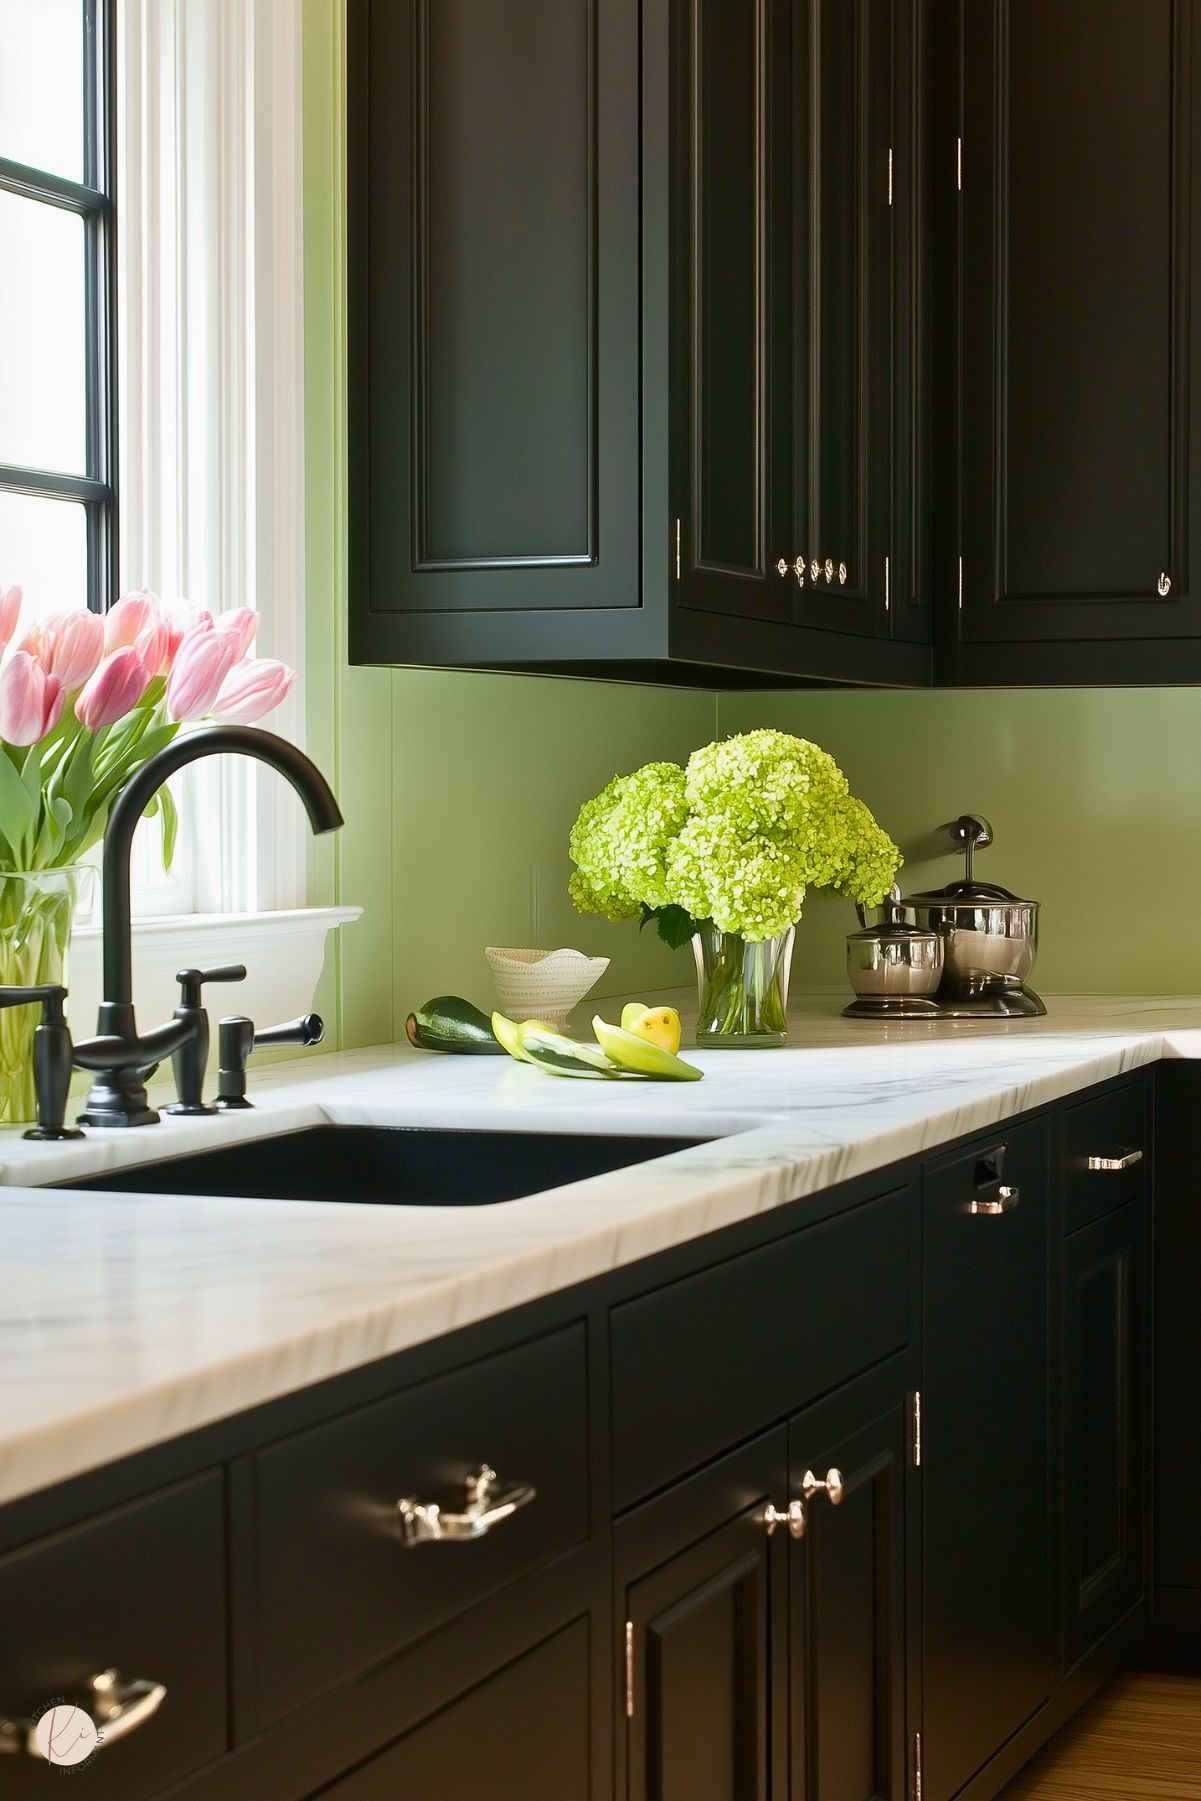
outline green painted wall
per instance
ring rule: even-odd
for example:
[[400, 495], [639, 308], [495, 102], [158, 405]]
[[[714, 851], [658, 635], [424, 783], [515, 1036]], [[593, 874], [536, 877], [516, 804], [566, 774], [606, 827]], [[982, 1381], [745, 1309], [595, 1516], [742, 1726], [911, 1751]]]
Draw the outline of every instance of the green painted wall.
[[[719, 712], [722, 733], [772, 724], [814, 739], [838, 759], [852, 783], [907, 854], [902, 884], [912, 890], [955, 878], [959, 860], [929, 854], [930, 829], [964, 811], [981, 811], [994, 825], [996, 844], [979, 859], [983, 876], [1042, 903], [1038, 984], [1052, 992], [1201, 992], [1201, 941], [1189, 925], [1192, 904], [1201, 887], [1201, 689], [1077, 690], [749, 694], [721, 697]], [[856, 926], [849, 904], [818, 895], [807, 907], [794, 962], [796, 979], [823, 984], [843, 981], [845, 932]]]
[[409, 1009], [437, 992], [462, 992], [484, 1005], [492, 991], [483, 949], [487, 943], [576, 947], [614, 960], [597, 992], [618, 993], [691, 979], [687, 953], [670, 953], [653, 935], [576, 916], [567, 898], [567, 834], [579, 804], [617, 772], [653, 758], [681, 759], [717, 730], [714, 695], [510, 676], [351, 669], [347, 662], [343, 136], [343, 25], [341, 0], [304, 0], [307, 695], [309, 750], [330, 776], [347, 818], [345, 830], [314, 846], [310, 883], [313, 903], [362, 904], [365, 917], [340, 933], [318, 1000], [342, 1045], [382, 1042], [398, 1036]]

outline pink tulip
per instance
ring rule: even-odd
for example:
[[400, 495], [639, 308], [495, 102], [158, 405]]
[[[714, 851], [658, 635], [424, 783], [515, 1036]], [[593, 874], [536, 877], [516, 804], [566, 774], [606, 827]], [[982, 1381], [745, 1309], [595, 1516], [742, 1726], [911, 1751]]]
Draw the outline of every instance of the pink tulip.
[[234, 636], [238, 644], [238, 657], [245, 657], [249, 651], [257, 632], [259, 621], [257, 613], [250, 607], [241, 606], [221, 615], [215, 621], [216, 629]]
[[95, 670], [103, 653], [104, 623], [101, 617], [88, 611], [76, 611], [54, 614], [32, 626], [21, 641], [20, 648], [35, 656], [44, 670], [58, 678], [66, 692], [73, 692], [84, 684]]
[[20, 587], [14, 586], [6, 591], [0, 590], [0, 650], [7, 646], [15, 631], [22, 601], [22, 591]]
[[63, 685], [56, 676], [47, 673], [27, 651], [17, 650], [0, 671], [0, 737], [15, 746], [32, 745], [45, 736], [59, 720], [65, 699]]
[[199, 719], [208, 713], [224, 681], [238, 659], [237, 641], [233, 634], [215, 631], [211, 620], [194, 625], [184, 636], [175, 655], [167, 683], [167, 707], [171, 718], [178, 722]]
[[212, 710], [212, 717], [223, 723], [246, 725], [253, 724], [286, 699], [295, 684], [296, 673], [282, 662], [269, 659], [248, 659], [236, 665], [223, 682]]
[[187, 633], [198, 626], [210, 628], [214, 626], [214, 619], [210, 610], [194, 607], [181, 601], [166, 610], [165, 617], [169, 640], [166, 658], [167, 671], [172, 666], [181, 642]]
[[153, 675], [134, 646], [124, 646], [104, 658], [76, 701], [75, 715], [86, 728], [96, 732], [119, 721], [141, 701]]
[[122, 596], [104, 617], [104, 650], [108, 653], [133, 645], [140, 634], [155, 627], [161, 617], [157, 597], [148, 589]]

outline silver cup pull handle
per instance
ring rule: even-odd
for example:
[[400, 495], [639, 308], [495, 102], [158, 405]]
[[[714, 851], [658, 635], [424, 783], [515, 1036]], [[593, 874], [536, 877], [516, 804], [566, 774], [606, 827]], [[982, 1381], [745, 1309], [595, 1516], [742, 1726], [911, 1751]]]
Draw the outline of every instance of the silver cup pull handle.
[[[165, 1684], [140, 1678], [123, 1683], [117, 1670], [109, 1668], [93, 1677], [89, 1685], [92, 1695], [90, 1711], [100, 1749], [144, 1725], [156, 1712], [167, 1694]], [[39, 1722], [23, 1719], [0, 1718], [0, 1753], [24, 1753], [39, 1759], [48, 1757], [36, 1733]]]
[[466, 1502], [461, 1512], [444, 1511], [439, 1504], [422, 1502], [412, 1496], [396, 1502], [401, 1525], [401, 1542], [407, 1549], [430, 1543], [465, 1542], [481, 1538], [536, 1498], [536, 1488], [531, 1483], [503, 1482], [486, 1463], [470, 1474], [466, 1481]]
[[1143, 1159], [1143, 1150], [1135, 1148], [1122, 1151], [1116, 1156], [1088, 1156], [1086, 1168], [1090, 1171], [1122, 1171], [1135, 1165]]
[[967, 1204], [965, 1211], [973, 1215], [984, 1215], [993, 1216], [1002, 1215], [1015, 1209], [1020, 1203], [1020, 1189], [1016, 1186], [1001, 1185], [997, 1190], [995, 1196], [985, 1199], [975, 1198]]

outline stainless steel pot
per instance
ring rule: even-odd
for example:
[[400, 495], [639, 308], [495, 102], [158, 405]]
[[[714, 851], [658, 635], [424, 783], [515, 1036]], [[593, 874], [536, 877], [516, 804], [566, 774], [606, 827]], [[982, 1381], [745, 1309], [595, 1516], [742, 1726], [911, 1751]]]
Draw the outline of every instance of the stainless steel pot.
[[942, 941], [944, 957], [943, 995], [953, 999], [974, 997], [1001, 983], [1027, 984], [1033, 972], [1037, 955], [1039, 902], [1022, 900], [1005, 889], [987, 884], [956, 882], [941, 890], [910, 896], [902, 904], [903, 917], [920, 931], [936, 933]]
[[[850, 983], [857, 997], [875, 999], [899, 999], [933, 996], [942, 981], [944, 966], [944, 943], [937, 930], [920, 929], [902, 919], [899, 891], [895, 888], [883, 908], [883, 923], [865, 927], [847, 937], [847, 967]], [[858, 908], [860, 920], [866, 922], [863, 908]]]
[[965, 856], [964, 877], [942, 889], [912, 895], [902, 902], [902, 917], [919, 930], [939, 934], [944, 948], [944, 972], [941, 997], [948, 1000], [970, 999], [1004, 987], [1025, 986], [1033, 971], [1037, 954], [1039, 902], [1019, 898], [1004, 888], [974, 880], [973, 853], [992, 842], [992, 828], [980, 816], [964, 815], [945, 829]]

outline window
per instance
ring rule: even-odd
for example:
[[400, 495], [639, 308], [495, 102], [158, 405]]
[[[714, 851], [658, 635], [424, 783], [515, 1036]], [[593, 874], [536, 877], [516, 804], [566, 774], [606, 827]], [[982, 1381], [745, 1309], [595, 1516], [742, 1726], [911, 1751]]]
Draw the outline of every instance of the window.
[[4, 278], [0, 282], [0, 582], [21, 584], [30, 607], [42, 613], [87, 605], [103, 611], [117, 588], [114, 251], [113, 190], [115, 159], [113, 0], [0, 0], [0, 232]]

